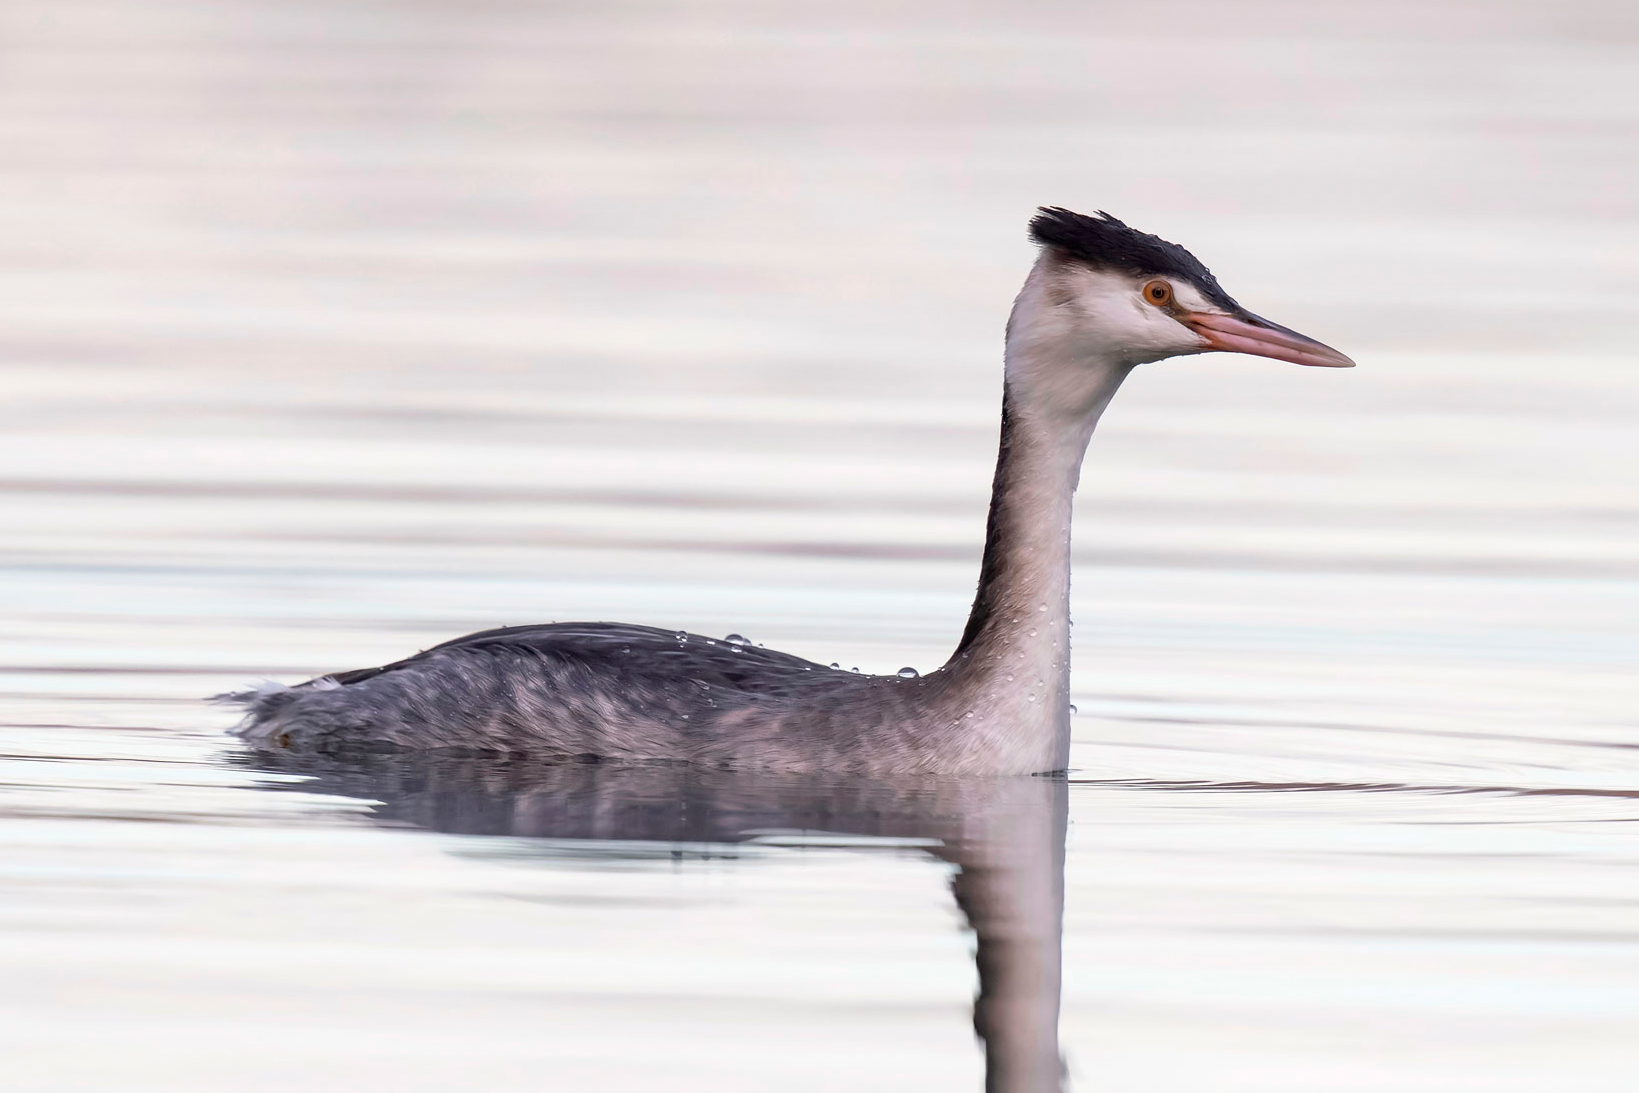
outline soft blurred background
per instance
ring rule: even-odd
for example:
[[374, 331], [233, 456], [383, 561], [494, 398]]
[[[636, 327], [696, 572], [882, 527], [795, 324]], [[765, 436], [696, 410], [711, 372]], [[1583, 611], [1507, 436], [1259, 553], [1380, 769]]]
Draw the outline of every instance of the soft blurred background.
[[1031, 257], [1023, 226], [1038, 203], [1107, 210], [1195, 250], [1245, 305], [1350, 352], [1361, 367], [1341, 374], [1215, 355], [1142, 368], [1094, 439], [1076, 516], [1076, 701], [1062, 1039], [1078, 1089], [1627, 1090], [1639, 1058], [1639, 849], [1639, 546], [1639, 8], [1619, 2], [866, 3], [9, 0], [0, 12], [0, 879], [0, 1026], [9, 1089], [541, 1088], [880, 1089], [977, 1087], [971, 967], [941, 866], [913, 857], [768, 850], [727, 865], [519, 864], [471, 839], [367, 828], [341, 798], [255, 792], [260, 777], [224, 762], [228, 716], [196, 699], [243, 683], [381, 662], [470, 628], [595, 617], [727, 633], [866, 670], [937, 666], [957, 636], [976, 576], [999, 406], [1001, 325]]

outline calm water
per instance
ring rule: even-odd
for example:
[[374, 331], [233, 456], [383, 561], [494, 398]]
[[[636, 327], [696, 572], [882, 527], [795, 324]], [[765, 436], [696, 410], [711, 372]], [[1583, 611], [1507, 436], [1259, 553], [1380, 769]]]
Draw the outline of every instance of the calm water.
[[[0, 26], [0, 1053], [7, 1090], [544, 1089], [980, 1089], [975, 993], [997, 1082], [1023, 1088], [1061, 1049], [1078, 1090], [1630, 1090], [1639, 1053], [1639, 360], [1639, 20], [1630, 4], [1207, 4], [1097, 11], [1090, 5], [611, 5], [10, 2]], [[1069, 784], [860, 783], [409, 761], [272, 769], [237, 751], [204, 694], [383, 661], [467, 629], [549, 619], [605, 618], [726, 632], [865, 671], [936, 666], [958, 634], [976, 571], [993, 450], [1001, 322], [1029, 260], [1022, 222], [1038, 202], [1106, 208], [1197, 249], [1244, 303], [1355, 355], [1352, 374], [1217, 357], [1146, 367], [1126, 388], [1092, 446], [1077, 517], [1075, 743]]]

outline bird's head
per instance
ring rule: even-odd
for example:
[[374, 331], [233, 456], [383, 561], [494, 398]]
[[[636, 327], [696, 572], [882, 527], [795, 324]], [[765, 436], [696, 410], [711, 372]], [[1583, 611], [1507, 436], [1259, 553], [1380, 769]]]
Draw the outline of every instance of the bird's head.
[[1326, 345], [1247, 311], [1225, 292], [1203, 263], [1181, 246], [1131, 228], [1104, 212], [1091, 217], [1054, 207], [1041, 208], [1030, 224], [1031, 237], [1044, 248], [1008, 323], [1009, 358], [1041, 386], [1058, 388], [1068, 396], [1076, 386], [1075, 371], [1124, 372], [1136, 365], [1175, 356], [1214, 351], [1245, 353], [1312, 366], [1353, 367], [1353, 360]]

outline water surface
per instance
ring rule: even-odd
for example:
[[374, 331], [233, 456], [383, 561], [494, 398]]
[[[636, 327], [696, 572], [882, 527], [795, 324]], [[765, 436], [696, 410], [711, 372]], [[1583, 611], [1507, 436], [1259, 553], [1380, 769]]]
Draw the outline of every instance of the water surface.
[[[570, 1088], [739, 1090], [980, 1089], [986, 1059], [973, 1027], [983, 968], [993, 1047], [1035, 1066], [1052, 1025], [1076, 1088], [1107, 1090], [1628, 1090], [1639, 1056], [1639, 750], [1639, 395], [1632, 381], [1639, 271], [1637, 26], [1627, 4], [1195, 5], [1109, 11], [1086, 6], [759, 5], [115, 4], [9, 3], [0, 45], [0, 919], [0, 1038], [9, 1089]], [[1353, 354], [1352, 374], [1209, 356], [1140, 370], [1094, 439], [1077, 512], [1073, 773], [1004, 808], [970, 788], [659, 780], [588, 770], [268, 767], [237, 750], [205, 694], [384, 661], [460, 632], [508, 623], [597, 617], [748, 636], [818, 661], [877, 671], [936, 666], [957, 637], [975, 578], [994, 443], [1001, 322], [1029, 260], [1022, 224], [1037, 202], [1106, 208], [1197, 249], [1243, 303]], [[999, 965], [974, 955], [994, 923], [1024, 947]]]

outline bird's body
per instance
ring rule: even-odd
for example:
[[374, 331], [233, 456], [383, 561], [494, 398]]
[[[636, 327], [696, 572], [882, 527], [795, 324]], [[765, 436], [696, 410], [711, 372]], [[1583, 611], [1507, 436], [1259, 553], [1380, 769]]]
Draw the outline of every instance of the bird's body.
[[771, 766], [789, 770], [1010, 771], [1025, 773], [1053, 766], [1047, 754], [1009, 755], [1012, 734], [989, 740], [976, 729], [965, 734], [971, 754], [962, 759], [924, 746], [931, 716], [971, 722], [979, 718], [957, 677], [942, 671], [918, 677], [866, 675], [828, 667], [747, 644], [640, 626], [597, 623], [565, 623], [487, 631], [447, 643], [400, 663], [259, 694], [254, 738], [280, 746], [341, 750], [360, 745], [514, 753], [561, 757]]
[[1134, 366], [1169, 356], [1220, 348], [1333, 367], [1351, 363], [1335, 351], [1243, 311], [1189, 252], [1115, 221], [1051, 209], [1031, 223], [1043, 249], [1009, 318], [1000, 448], [978, 594], [959, 647], [943, 668], [919, 677], [859, 675], [743, 643], [647, 627], [600, 623], [569, 623], [490, 630], [459, 638], [394, 664], [231, 696], [249, 707], [240, 732], [254, 744], [333, 751], [375, 748], [442, 749], [821, 770], [1020, 774], [1064, 769], [1068, 752], [1070, 516], [1081, 461], [1100, 415]]

